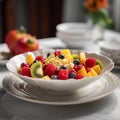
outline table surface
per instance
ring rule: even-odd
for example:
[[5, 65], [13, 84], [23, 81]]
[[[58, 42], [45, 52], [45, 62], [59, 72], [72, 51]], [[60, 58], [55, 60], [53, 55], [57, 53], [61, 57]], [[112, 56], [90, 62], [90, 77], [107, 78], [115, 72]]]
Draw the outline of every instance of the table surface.
[[[73, 105], [61, 106], [44, 105], [42, 104], [33, 103], [21, 100], [14, 97], [5, 92], [2, 88], [2, 81], [5, 76], [6, 75], [10, 73], [8, 71], [5, 65], [0, 65], [0, 120], [38, 120], [36, 119], [43, 120], [119, 120], [120, 108], [120, 86], [111, 94], [102, 99], [92, 102], [84, 104]], [[66, 48], [66, 47], [59, 39], [55, 38], [48, 38], [46, 39], [41, 39], [40, 42], [40, 47], [43, 48]], [[95, 44], [90, 48], [84, 48], [86, 49], [93, 52], [99, 52], [99, 46], [96, 44]], [[119, 69], [115, 70], [115, 69], [111, 72], [117, 75], [120, 79]], [[0, 50], [7, 50], [7, 48], [5, 44], [1, 44], [3, 45], [0, 45]], [[112, 33], [109, 33], [109, 37], [111, 34]], [[117, 33], [116, 37], [118, 35]]]

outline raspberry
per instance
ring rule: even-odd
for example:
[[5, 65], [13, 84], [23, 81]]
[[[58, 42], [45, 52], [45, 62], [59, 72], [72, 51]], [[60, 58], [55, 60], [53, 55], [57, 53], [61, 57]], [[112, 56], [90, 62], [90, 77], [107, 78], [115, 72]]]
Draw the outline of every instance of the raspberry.
[[45, 75], [48, 75], [50, 77], [55, 74], [56, 70], [56, 68], [54, 64], [48, 64], [45, 69]]
[[77, 74], [76, 77], [77, 80], [80, 79], [84, 78], [84, 76], [80, 74]]
[[86, 67], [90, 67], [91, 69], [95, 64], [96, 66], [96, 59], [94, 58], [87, 58], [85, 63], [86, 65]]
[[58, 56], [62, 55], [61, 54], [61, 51], [58, 50], [54, 52], [55, 57]]
[[23, 68], [22, 66], [21, 73], [20, 74], [24, 76], [28, 76], [31, 77], [30, 70], [30, 68], [25, 66]]
[[58, 74], [58, 79], [67, 80], [69, 77], [69, 71], [64, 69], [61, 69], [59, 73]]
[[44, 57], [42, 56], [36, 56], [36, 59], [34, 60], [42, 61], [40, 62], [44, 63]]

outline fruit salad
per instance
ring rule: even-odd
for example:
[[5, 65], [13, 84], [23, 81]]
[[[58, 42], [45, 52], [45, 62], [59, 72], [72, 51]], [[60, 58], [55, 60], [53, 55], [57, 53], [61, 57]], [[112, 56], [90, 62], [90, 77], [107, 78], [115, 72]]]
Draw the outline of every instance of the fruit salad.
[[19, 66], [18, 72], [20, 75], [27, 76], [35, 78], [41, 78], [44, 80], [66, 80], [71, 79], [80, 80], [83, 78], [87, 77], [96, 76], [100, 75], [103, 67], [103, 64], [101, 60], [97, 58], [89, 57], [90, 58], [86, 57], [86, 53], [81, 51], [79, 54], [72, 54], [70, 50], [68, 49], [63, 49], [61, 50], [56, 50], [52, 53], [48, 53], [45, 58], [41, 55], [35, 56], [31, 53], [26, 56], [25, 61], [24, 63], [21, 63], [20, 68]]

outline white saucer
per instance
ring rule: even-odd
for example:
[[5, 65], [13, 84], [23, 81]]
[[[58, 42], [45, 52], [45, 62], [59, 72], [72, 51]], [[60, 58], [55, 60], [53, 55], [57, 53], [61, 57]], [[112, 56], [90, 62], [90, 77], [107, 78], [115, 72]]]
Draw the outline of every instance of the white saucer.
[[[19, 78], [12, 74], [6, 76], [3, 80], [3, 86], [6, 91], [10, 94], [14, 96], [23, 100], [29, 101], [31, 102], [44, 104], [55, 105], [65, 105], [80, 104], [89, 102], [97, 100], [102, 98], [108, 95], [113, 92], [113, 91], [119, 84], [119, 79], [114, 74], [110, 73], [108, 74], [91, 85], [84, 89], [83, 90], [87, 91], [87, 93], [83, 92], [81, 94], [81, 89], [80, 91], [78, 90], [75, 94], [69, 95], [52, 95], [44, 91], [39, 88], [32, 86], [29, 85]], [[91, 92], [88, 92], [89, 91]]]

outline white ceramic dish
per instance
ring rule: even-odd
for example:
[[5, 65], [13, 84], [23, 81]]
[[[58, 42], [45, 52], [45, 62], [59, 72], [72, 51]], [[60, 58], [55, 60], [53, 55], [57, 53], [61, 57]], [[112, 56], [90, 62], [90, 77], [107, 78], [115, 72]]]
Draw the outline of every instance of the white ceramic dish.
[[114, 59], [112, 60], [116, 63], [114, 64], [120, 64], [120, 41], [112, 40], [110, 41], [104, 41], [99, 43], [100, 47], [100, 52], [105, 55], [111, 58], [112, 59]]
[[[22, 54], [15, 56], [8, 61], [6, 65], [7, 65], [8, 70], [15, 74], [16, 75], [21, 78], [26, 82], [34, 86], [38, 86], [43, 89], [51, 93], [56, 94], [71, 94], [75, 92], [79, 89], [84, 87], [93, 83], [106, 74], [112, 70], [114, 66], [114, 64], [112, 60], [104, 56], [98, 54], [92, 53], [90, 53], [86, 52], [86, 57], [94, 57], [99, 59], [103, 62], [103, 66], [102, 73], [98, 76], [92, 77], [88, 77], [84, 78], [81, 80], [76, 80], [72, 79], [66, 80], [44, 80], [40, 78], [34, 78], [20, 75], [17, 71], [21, 63], [25, 62], [25, 57], [31, 52], [27, 52], [29, 53]], [[52, 53], [56, 50], [42, 50], [41, 48], [41, 50], [33, 52], [31, 53], [35, 55], [35, 56], [40, 55], [42, 55], [46, 57], [47, 55], [47, 53]], [[80, 50], [71, 50], [71, 53], [80, 53]]]
[[91, 26], [85, 23], [61, 23], [63, 24], [58, 24], [56, 27], [57, 31], [56, 36], [64, 43], [68, 46], [72, 48], [75, 47], [80, 48], [78, 47], [83, 47], [91, 43], [92, 42], [93, 44], [93, 34], [94, 30], [95, 29], [91, 28]]
[[6, 91], [12, 95], [23, 100], [31, 102], [43, 104], [56, 105], [67, 105], [80, 104], [89, 102], [97, 100], [102, 98], [112, 93], [119, 84], [119, 80], [114, 74], [110, 73], [108, 73], [103, 77], [89, 86], [81, 90], [78, 90], [76, 94], [69, 95], [65, 95], [61, 96], [51, 95], [39, 88], [34, 86], [31, 86], [25, 82], [21, 79], [14, 75], [10, 74], [5, 77], [3, 81], [3, 86]]

